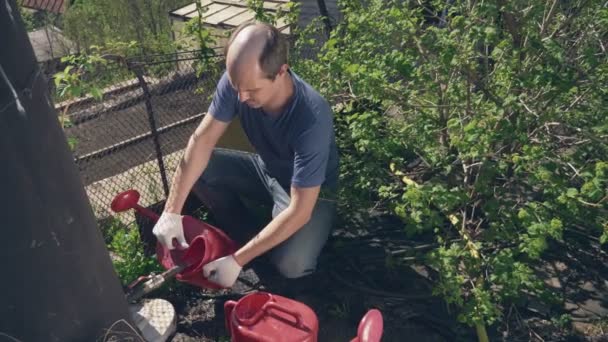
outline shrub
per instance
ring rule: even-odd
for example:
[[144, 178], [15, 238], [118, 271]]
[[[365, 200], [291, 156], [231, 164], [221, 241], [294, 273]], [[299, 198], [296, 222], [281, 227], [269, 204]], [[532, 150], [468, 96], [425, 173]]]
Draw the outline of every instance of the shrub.
[[362, 198], [385, 205], [402, 220], [408, 235], [433, 234], [440, 247], [428, 253], [428, 262], [440, 275], [434, 292], [460, 308], [460, 321], [477, 327], [480, 339], [485, 339], [485, 325], [501, 318], [501, 303], [526, 294], [542, 295], [543, 287], [532, 271], [550, 242], [564, 243], [564, 230], [576, 230], [608, 240], [608, 120], [608, 56], [605, 43], [608, 37], [608, 11], [601, 1], [568, 2], [548, 1], [451, 1], [403, 2], [374, 0], [364, 1], [343, 1], [343, 18], [316, 60], [297, 61], [296, 70], [336, 105], [336, 119], [342, 158], [343, 202], [352, 203]]

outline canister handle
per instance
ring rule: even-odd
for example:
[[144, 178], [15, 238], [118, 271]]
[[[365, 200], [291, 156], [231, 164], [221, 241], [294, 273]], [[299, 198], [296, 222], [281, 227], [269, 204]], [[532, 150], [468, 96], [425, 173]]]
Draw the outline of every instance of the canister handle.
[[239, 323], [243, 325], [250, 326], [257, 324], [264, 314], [270, 313], [271, 309], [279, 311], [291, 316], [296, 320], [293, 326], [302, 330], [307, 331], [311, 330], [307, 326], [303, 324], [303, 320], [301, 314], [294, 311], [286, 308], [278, 304], [273, 297], [269, 293], [269, 299], [252, 317], [248, 318], [240, 318], [237, 316], [236, 318]]
[[302, 318], [300, 314], [296, 312], [281, 306], [275, 302], [268, 301], [262, 308], [262, 311], [268, 311], [269, 309], [273, 309], [279, 311], [280, 311], [293, 317], [296, 321], [295, 326], [299, 328], [307, 328], [303, 325], [302, 320]]
[[229, 300], [224, 303], [225, 323], [226, 329], [229, 333], [229, 335], [232, 330], [231, 322], [233, 310], [235, 307], [237, 303], [236, 301]]
[[246, 326], [250, 326], [254, 325], [261, 319], [264, 314], [264, 307], [262, 307], [262, 310], [257, 311], [252, 317], [248, 318], [241, 318], [237, 316], [236, 318], [239, 323]]

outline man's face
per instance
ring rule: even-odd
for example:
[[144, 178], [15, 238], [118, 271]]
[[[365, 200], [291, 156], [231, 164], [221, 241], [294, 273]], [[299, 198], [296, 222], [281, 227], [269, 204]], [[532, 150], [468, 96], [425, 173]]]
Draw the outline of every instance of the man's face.
[[232, 87], [238, 92], [240, 101], [247, 104], [250, 108], [260, 108], [271, 102], [277, 91], [277, 78], [274, 80], [267, 78], [258, 65], [244, 65], [236, 72], [229, 72], [229, 76]]

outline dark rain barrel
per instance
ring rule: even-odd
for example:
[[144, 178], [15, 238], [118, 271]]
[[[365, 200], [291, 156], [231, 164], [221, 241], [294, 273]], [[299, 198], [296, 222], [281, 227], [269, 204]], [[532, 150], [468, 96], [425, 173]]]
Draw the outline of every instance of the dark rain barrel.
[[129, 334], [136, 341], [126, 301], [119, 281], [114, 271], [65, 137], [49, 98], [45, 78], [39, 73], [34, 54], [14, 0], [0, 0], [0, 240], [0, 341], [88, 341], [125, 340]]

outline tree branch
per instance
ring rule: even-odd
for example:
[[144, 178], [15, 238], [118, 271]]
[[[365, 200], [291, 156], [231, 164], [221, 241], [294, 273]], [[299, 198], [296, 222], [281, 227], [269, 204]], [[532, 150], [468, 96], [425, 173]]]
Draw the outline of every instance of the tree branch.
[[555, 12], [555, 8], [557, 3], [557, 0], [554, 0], [552, 4], [548, 14], [544, 17], [543, 16], [543, 21], [541, 25], [540, 36], [542, 37], [549, 22], [552, 18]]

